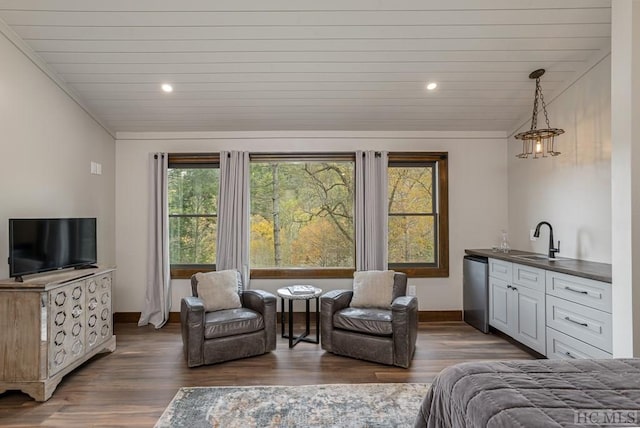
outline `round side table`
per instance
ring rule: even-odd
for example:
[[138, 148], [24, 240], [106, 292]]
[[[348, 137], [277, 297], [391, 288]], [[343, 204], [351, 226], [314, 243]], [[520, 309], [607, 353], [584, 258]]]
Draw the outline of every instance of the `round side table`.
[[[313, 286], [313, 292], [302, 294], [292, 293], [289, 287], [284, 287], [277, 290], [277, 294], [281, 299], [281, 336], [289, 340], [289, 348], [292, 348], [301, 341], [317, 344], [319, 343], [320, 322], [319, 299], [322, 289]], [[297, 336], [293, 335], [293, 300], [305, 300], [305, 331], [301, 334]], [[316, 339], [314, 340], [307, 337], [310, 333], [310, 307], [309, 300], [316, 299]], [[288, 299], [288, 335], [285, 335], [285, 299]]]

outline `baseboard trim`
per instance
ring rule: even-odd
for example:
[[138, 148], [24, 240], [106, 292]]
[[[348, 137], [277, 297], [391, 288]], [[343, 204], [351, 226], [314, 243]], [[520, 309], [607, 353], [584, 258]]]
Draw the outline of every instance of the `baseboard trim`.
[[[419, 322], [433, 322], [456, 321], [462, 321], [462, 311], [458, 310], [451, 310], [447, 311], [418, 311], [418, 318]], [[114, 323], [138, 323], [141, 313], [139, 312], [116, 312], [114, 315]], [[169, 323], [180, 323], [180, 312], [170, 312]], [[294, 312], [294, 322], [304, 322], [304, 312]], [[312, 312], [311, 317], [312, 322], [315, 322], [315, 317]], [[278, 311], [277, 318], [278, 322], [280, 319], [281, 313]]]
[[456, 321], [463, 321], [463, 314], [461, 310], [446, 310], [444, 311], [418, 311], [418, 318], [419, 322], [433, 322]]

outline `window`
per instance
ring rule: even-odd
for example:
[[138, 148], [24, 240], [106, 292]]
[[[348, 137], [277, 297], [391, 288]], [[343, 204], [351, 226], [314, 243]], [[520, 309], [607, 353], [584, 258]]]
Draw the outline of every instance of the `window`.
[[258, 278], [273, 277], [349, 277], [354, 268], [354, 168], [354, 155], [297, 155], [252, 156], [250, 185], [251, 215], [250, 250], [252, 277]]
[[[250, 199], [250, 258], [252, 278], [351, 278], [355, 263], [354, 203], [355, 197], [354, 172], [355, 154], [296, 154], [256, 154], [251, 156]], [[389, 268], [407, 273], [410, 277], [445, 277], [449, 275], [448, 244], [448, 218], [447, 153], [390, 153], [388, 168], [389, 215], [388, 220], [389, 240], [388, 244]], [[215, 270], [217, 225], [217, 201], [219, 182], [219, 158], [217, 154], [169, 154], [169, 184], [168, 182], [171, 274], [173, 278], [189, 278], [194, 272]]]
[[170, 259], [172, 277], [188, 278], [192, 274], [198, 271], [215, 270], [217, 225], [217, 201], [219, 181], [219, 159], [217, 155], [201, 154], [191, 154], [185, 155], [169, 154], [168, 184]]
[[389, 214], [388, 223], [388, 240], [389, 268], [407, 273], [411, 276], [430, 276], [439, 277], [448, 276], [448, 215], [447, 154], [401, 153], [389, 153], [388, 180]]

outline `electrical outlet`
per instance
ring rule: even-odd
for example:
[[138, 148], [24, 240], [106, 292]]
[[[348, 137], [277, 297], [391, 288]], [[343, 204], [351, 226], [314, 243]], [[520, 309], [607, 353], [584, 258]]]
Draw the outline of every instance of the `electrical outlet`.
[[407, 295], [410, 296], [416, 296], [416, 286], [414, 285], [409, 285], [407, 288]]
[[533, 241], [537, 241], [537, 239], [534, 235], [535, 231], [536, 230], [532, 229], [530, 231], [530, 240]]

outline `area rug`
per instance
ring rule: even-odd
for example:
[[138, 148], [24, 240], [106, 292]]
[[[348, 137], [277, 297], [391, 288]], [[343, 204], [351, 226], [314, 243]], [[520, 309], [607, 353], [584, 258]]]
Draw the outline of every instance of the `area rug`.
[[430, 384], [416, 383], [370, 383], [366, 384], [337, 384], [293, 386], [219, 387], [188, 387], [180, 389], [156, 424], [156, 428], [199, 427], [342, 427], [412, 427], [421, 404]]

